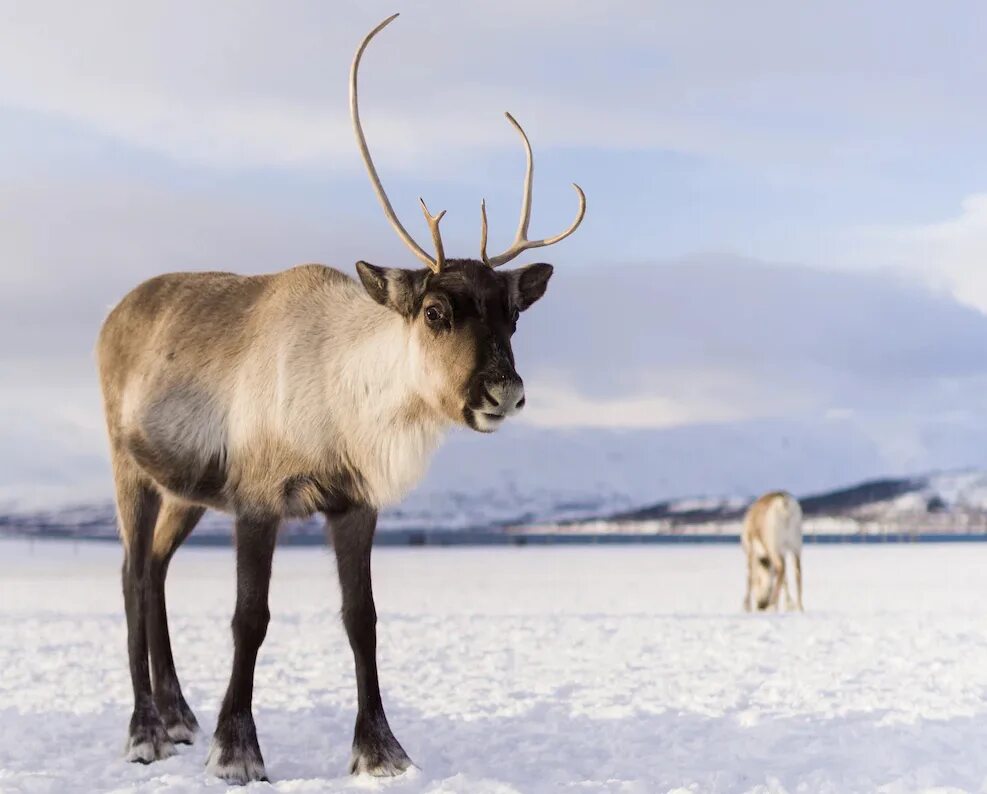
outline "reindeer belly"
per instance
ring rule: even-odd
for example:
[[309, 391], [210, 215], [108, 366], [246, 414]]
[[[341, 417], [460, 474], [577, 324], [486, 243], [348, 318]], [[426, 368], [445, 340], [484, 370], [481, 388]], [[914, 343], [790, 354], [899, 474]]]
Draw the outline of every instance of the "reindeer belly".
[[134, 411], [128, 422], [125, 437], [126, 447], [137, 464], [163, 489], [189, 501], [222, 508], [227, 504], [228, 465], [223, 418], [205, 391], [190, 384], [165, 390], [140, 411]]

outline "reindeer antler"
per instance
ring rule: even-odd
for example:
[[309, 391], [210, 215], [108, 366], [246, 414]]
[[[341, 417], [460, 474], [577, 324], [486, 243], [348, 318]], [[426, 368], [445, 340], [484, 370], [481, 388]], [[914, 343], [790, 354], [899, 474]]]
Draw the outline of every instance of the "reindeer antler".
[[426, 221], [430, 229], [436, 254], [434, 272], [441, 272], [445, 262], [444, 249], [439, 228], [439, 224], [446, 213], [444, 209], [435, 216], [431, 215], [423, 199], [420, 196], [419, 201]]
[[421, 261], [435, 273], [441, 272], [444, 262], [444, 253], [438, 225], [445, 211], [440, 212], [437, 216], [431, 216], [422, 201], [422, 207], [431, 232], [436, 252], [436, 258], [431, 257], [411, 236], [403, 226], [395, 213], [383, 187], [374, 165], [360, 121], [358, 103], [358, 86], [357, 81], [359, 65], [364, 51], [374, 36], [400, 15], [396, 13], [380, 23], [366, 35], [356, 52], [351, 66], [350, 77], [350, 107], [353, 126], [362, 157], [372, 184], [386, 217], [402, 240]]
[[523, 129], [510, 113], [505, 113], [506, 117], [519, 133], [525, 148], [527, 161], [520, 220], [514, 241], [506, 251], [493, 257], [488, 257], [486, 252], [487, 234], [488, 230], [485, 201], [481, 202], [481, 257], [485, 264], [493, 268], [507, 263], [526, 250], [552, 245], [571, 235], [580, 225], [585, 214], [586, 206], [585, 194], [577, 184], [572, 184], [579, 197], [579, 208], [575, 220], [565, 231], [553, 237], [532, 241], [527, 239], [531, 210], [533, 174], [533, 155], [529, 140]]

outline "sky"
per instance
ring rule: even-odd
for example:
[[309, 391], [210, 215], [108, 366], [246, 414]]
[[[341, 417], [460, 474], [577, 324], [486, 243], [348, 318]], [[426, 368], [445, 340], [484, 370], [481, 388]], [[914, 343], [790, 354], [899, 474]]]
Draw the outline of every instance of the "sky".
[[477, 256], [480, 200], [487, 198], [493, 247], [506, 247], [515, 228], [523, 167], [522, 149], [502, 113], [510, 110], [529, 132], [537, 161], [532, 236], [547, 236], [566, 226], [575, 210], [572, 180], [586, 190], [589, 212], [577, 234], [538, 257], [557, 265], [548, 296], [524, 316], [514, 345], [529, 396], [522, 426], [537, 431], [673, 431], [754, 423], [760, 428], [852, 421], [881, 448], [872, 473], [987, 464], [987, 453], [961, 445], [953, 456], [932, 453], [937, 432], [978, 432], [987, 419], [987, 104], [987, 51], [983, 47], [987, 9], [980, 3], [611, 2], [385, 3], [261, 2], [0, 2], [0, 494], [46, 484], [105, 483], [106, 452], [92, 349], [100, 323], [114, 303], [141, 280], [161, 272], [203, 269], [264, 273], [315, 260], [351, 272], [357, 258], [396, 267], [418, 265], [385, 222], [364, 174], [347, 116], [347, 74], [354, 49], [367, 30], [395, 10], [403, 14], [374, 41], [363, 62], [361, 93], [364, 127], [392, 202], [416, 238], [428, 241], [416, 198], [447, 212], [442, 231], [449, 255]]

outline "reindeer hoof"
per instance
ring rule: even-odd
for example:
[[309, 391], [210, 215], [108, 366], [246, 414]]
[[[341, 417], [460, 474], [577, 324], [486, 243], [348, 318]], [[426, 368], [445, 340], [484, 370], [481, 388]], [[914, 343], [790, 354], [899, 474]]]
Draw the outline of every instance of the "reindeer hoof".
[[354, 775], [370, 775], [376, 777], [394, 777], [402, 774], [413, 765], [410, 759], [400, 745], [395, 741], [393, 746], [361, 749], [354, 748], [350, 766], [350, 773]]
[[240, 713], [234, 715], [220, 716], [206, 764], [207, 772], [231, 784], [244, 785], [253, 781], [268, 781], [257, 737], [255, 725], [251, 713]]
[[176, 744], [192, 745], [199, 732], [197, 722], [193, 719], [192, 724], [182, 721], [175, 722], [166, 726], [166, 731], [169, 738]]
[[221, 745], [215, 738], [206, 761], [206, 769], [207, 773], [221, 779], [229, 784], [242, 785], [255, 781], [268, 781], [264, 764], [259, 748], [254, 747], [234, 746], [228, 747]]
[[393, 735], [382, 714], [379, 722], [367, 720], [358, 719], [354, 738], [353, 751], [350, 766], [350, 773], [356, 775], [366, 774], [377, 777], [393, 777], [401, 774], [413, 765], [409, 757]]
[[130, 732], [125, 751], [125, 757], [128, 762], [147, 764], [170, 757], [175, 754], [176, 749], [156, 711], [147, 711], [140, 713], [135, 712], [131, 722]]
[[196, 719], [192, 711], [183, 701], [173, 707], [160, 709], [164, 726], [169, 738], [176, 744], [193, 744], [196, 737], [199, 732], [199, 727]]

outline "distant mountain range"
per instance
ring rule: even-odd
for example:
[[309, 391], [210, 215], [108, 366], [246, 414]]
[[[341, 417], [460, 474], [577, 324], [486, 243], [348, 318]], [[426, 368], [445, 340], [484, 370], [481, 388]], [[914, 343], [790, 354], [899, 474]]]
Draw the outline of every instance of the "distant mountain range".
[[[667, 500], [628, 508], [620, 503], [625, 500], [592, 496], [578, 502], [542, 490], [523, 499], [519, 493], [488, 491], [470, 495], [448, 491], [441, 500], [434, 496], [413, 501], [408, 507], [390, 511], [382, 517], [382, 529], [464, 531], [586, 533], [736, 534], [751, 495]], [[973, 470], [912, 477], [869, 480], [853, 486], [811, 494], [797, 494], [803, 507], [806, 533], [956, 532], [987, 533], [987, 471]], [[41, 510], [13, 510], [0, 514], [0, 535], [90, 538], [111, 537], [116, 533], [112, 502], [89, 505], [69, 505]], [[230, 534], [231, 518], [210, 511], [196, 532], [199, 538]], [[314, 518], [289, 524], [285, 531], [295, 534], [322, 535], [322, 520]]]
[[[697, 532], [736, 532], [743, 507], [755, 496], [769, 490], [786, 489], [804, 500], [808, 531], [880, 531], [881, 527], [972, 529], [983, 526], [987, 507], [987, 426], [969, 422], [915, 422], [886, 436], [879, 420], [841, 415], [814, 421], [774, 419], [647, 429], [507, 427], [492, 436], [454, 431], [437, 453], [426, 479], [397, 506], [381, 513], [381, 530], [455, 531], [537, 527], [554, 531]], [[45, 455], [44, 466], [26, 465], [31, 456], [16, 444], [0, 445], [0, 532], [37, 535], [114, 536], [114, 512], [109, 491], [111, 479], [105, 460], [97, 456]], [[195, 536], [229, 535], [231, 519], [209, 511]], [[321, 535], [321, 521], [315, 519], [289, 525], [287, 532]], [[953, 470], [959, 463], [962, 473], [925, 475], [920, 472]]]
[[[804, 531], [809, 534], [884, 533], [903, 534], [968, 533], [987, 534], [987, 471], [963, 471], [914, 477], [869, 480], [853, 486], [799, 497], [804, 517]], [[751, 498], [732, 497], [719, 499], [692, 499], [664, 501], [605, 516], [526, 527], [525, 531], [580, 533], [621, 532], [672, 534], [739, 534], [743, 516]]]

